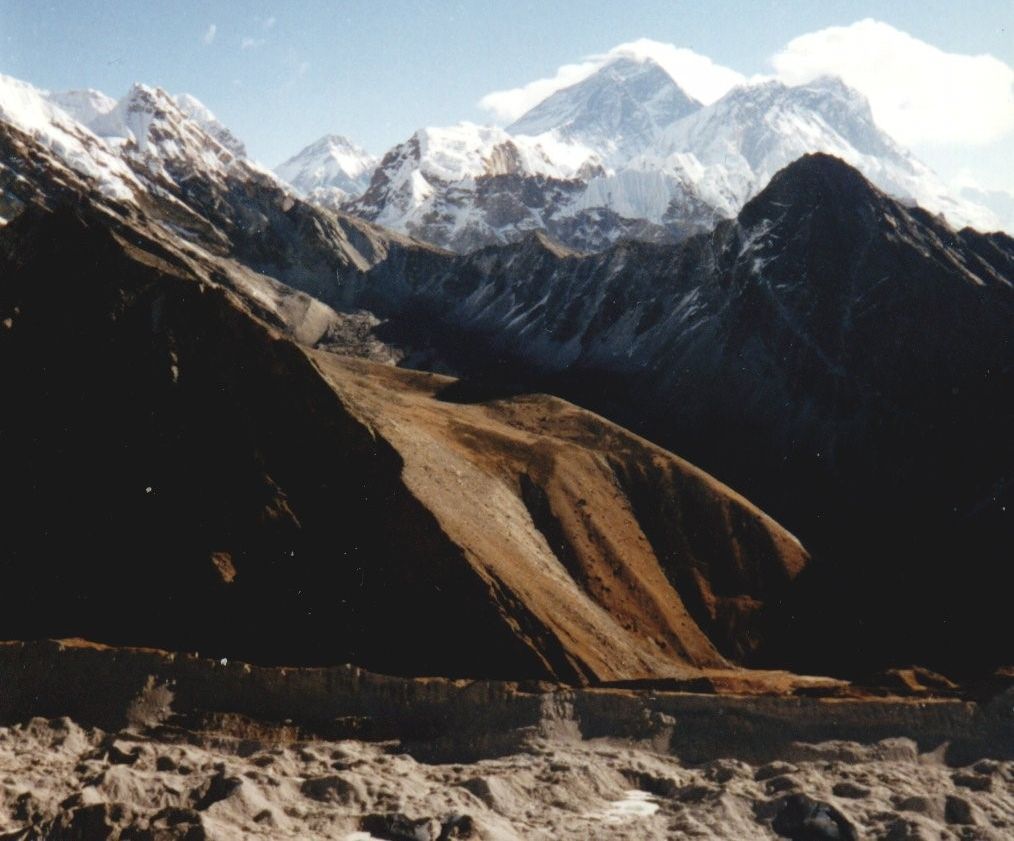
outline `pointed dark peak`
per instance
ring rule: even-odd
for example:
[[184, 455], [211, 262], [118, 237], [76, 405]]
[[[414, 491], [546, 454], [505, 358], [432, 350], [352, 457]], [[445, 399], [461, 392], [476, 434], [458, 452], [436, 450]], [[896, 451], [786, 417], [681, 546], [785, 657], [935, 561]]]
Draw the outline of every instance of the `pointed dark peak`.
[[856, 210], [877, 205], [889, 199], [869, 182], [862, 174], [841, 159], [827, 153], [811, 153], [803, 156], [785, 167], [773, 176], [767, 187], [745, 205], [737, 217], [743, 226], [750, 227], [758, 222], [783, 216], [787, 207], [800, 212], [820, 207], [831, 208], [847, 207]]

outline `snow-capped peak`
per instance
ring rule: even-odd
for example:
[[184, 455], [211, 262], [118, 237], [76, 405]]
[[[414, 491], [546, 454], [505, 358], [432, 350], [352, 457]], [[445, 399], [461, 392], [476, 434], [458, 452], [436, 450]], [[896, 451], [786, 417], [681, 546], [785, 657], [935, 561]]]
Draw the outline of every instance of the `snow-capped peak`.
[[306, 147], [276, 168], [276, 174], [301, 193], [319, 200], [327, 194], [334, 200], [353, 198], [361, 194], [368, 185], [378, 159], [343, 136], [335, 134], [328, 134]]
[[656, 142], [664, 129], [683, 117], [700, 109], [701, 104], [689, 96], [658, 63], [648, 58], [618, 57], [581, 82], [556, 92], [527, 112], [507, 129], [511, 134], [537, 136], [552, 132], [562, 140], [579, 143], [595, 150], [609, 162], [619, 164], [631, 156], [649, 149]]
[[[221, 172], [241, 158], [234, 149], [242, 147], [199, 102], [191, 97], [184, 100], [184, 105], [198, 115], [193, 117], [179, 106], [175, 98], [162, 89], [137, 83], [109, 112], [98, 116], [89, 127], [125, 157], [140, 159], [151, 173], [165, 175], [174, 180], [196, 170], [207, 172]], [[204, 126], [204, 120], [225, 132], [227, 145]]]
[[714, 103], [682, 119], [666, 130], [656, 150], [631, 164], [637, 168], [662, 169], [687, 166], [688, 161], [701, 169], [695, 180], [704, 198], [727, 214], [735, 211], [767, 184], [776, 172], [807, 153], [825, 152], [850, 163], [883, 190], [899, 198], [914, 201], [933, 212], [944, 213], [953, 224], [989, 228], [998, 223], [990, 212], [954, 198], [931, 170], [898, 145], [875, 124], [867, 98], [834, 77], [824, 77], [803, 85], [791, 86], [772, 80], [738, 86]]

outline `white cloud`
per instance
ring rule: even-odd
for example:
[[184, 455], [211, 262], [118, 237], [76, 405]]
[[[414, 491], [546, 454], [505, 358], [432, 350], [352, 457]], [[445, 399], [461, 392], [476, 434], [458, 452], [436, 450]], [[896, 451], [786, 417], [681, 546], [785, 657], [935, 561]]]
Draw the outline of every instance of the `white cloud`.
[[653, 60], [665, 69], [689, 95], [707, 104], [716, 100], [732, 87], [745, 81], [745, 77], [732, 69], [716, 64], [711, 59], [684, 48], [643, 38], [616, 47], [604, 54], [590, 56], [581, 62], [561, 66], [552, 77], [543, 78], [514, 89], [493, 92], [480, 99], [479, 106], [500, 120], [507, 122], [513, 121], [540, 102], [557, 91], [582, 81], [606, 64], [620, 56], [640, 61]]
[[644, 38], [614, 47], [603, 59], [607, 61], [618, 56], [632, 58], [639, 61], [654, 60], [691, 96], [705, 104], [709, 104], [717, 100], [733, 87], [747, 81], [743, 75], [732, 69], [715, 63], [709, 58], [686, 48], [680, 48], [673, 45]]
[[277, 21], [275, 17], [273, 16], [267, 18], [262, 21], [262, 27], [265, 31], [269, 30], [273, 28]]
[[601, 62], [587, 61], [582, 63], [562, 65], [554, 76], [537, 80], [517, 88], [492, 92], [482, 97], [479, 102], [479, 107], [492, 113], [495, 118], [508, 123], [518, 118], [532, 107], [557, 91], [582, 81], [602, 66]]
[[241, 42], [241, 49], [245, 50], [258, 48], [264, 44], [266, 40], [249, 37], [244, 37]]
[[202, 42], [206, 45], [210, 45], [214, 41], [217, 31], [217, 24], [211, 23], [201, 38]]
[[801, 84], [822, 75], [835, 75], [868, 97], [877, 124], [905, 145], [989, 144], [1014, 130], [1014, 69], [990, 55], [972, 56], [946, 52], [883, 23], [868, 18], [846, 27], [832, 27], [797, 37], [771, 59], [779, 78], [789, 84]]

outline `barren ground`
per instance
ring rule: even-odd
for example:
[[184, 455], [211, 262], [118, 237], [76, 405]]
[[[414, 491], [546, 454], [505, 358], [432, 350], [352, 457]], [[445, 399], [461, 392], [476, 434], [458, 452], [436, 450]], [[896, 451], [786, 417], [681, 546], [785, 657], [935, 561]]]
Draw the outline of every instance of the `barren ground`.
[[1014, 831], [1014, 762], [981, 760], [967, 767], [949, 768], [940, 753], [921, 753], [910, 739], [892, 739], [869, 745], [846, 742], [795, 745], [785, 759], [754, 765], [731, 756], [692, 766], [675, 757], [632, 741], [537, 739], [521, 752], [471, 763], [427, 764], [399, 751], [397, 742], [323, 741], [288, 742], [180, 732], [171, 738], [86, 729], [64, 718], [35, 720], [0, 730], [0, 830], [5, 838], [182, 838], [419, 839], [561, 839], [770, 838], [1009, 839]]

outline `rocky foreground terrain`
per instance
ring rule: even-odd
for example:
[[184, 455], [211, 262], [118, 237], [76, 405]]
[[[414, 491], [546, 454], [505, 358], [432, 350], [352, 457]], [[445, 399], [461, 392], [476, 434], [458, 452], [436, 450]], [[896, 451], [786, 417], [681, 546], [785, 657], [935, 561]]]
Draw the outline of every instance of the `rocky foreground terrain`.
[[[0, 701], [0, 783], [0, 839], [103, 839], [304, 838], [406, 841], [449, 839], [797, 839], [1007, 839], [1014, 830], [1014, 694], [993, 689], [976, 699], [943, 698], [910, 686], [908, 697], [877, 697], [870, 691], [827, 682], [795, 687], [742, 683], [734, 695], [620, 688], [574, 690], [547, 683], [510, 683], [384, 678], [353, 667], [284, 670], [141, 650], [113, 650], [77, 642], [2, 645], [0, 667], [10, 677]], [[18, 718], [28, 708], [54, 717]]]

